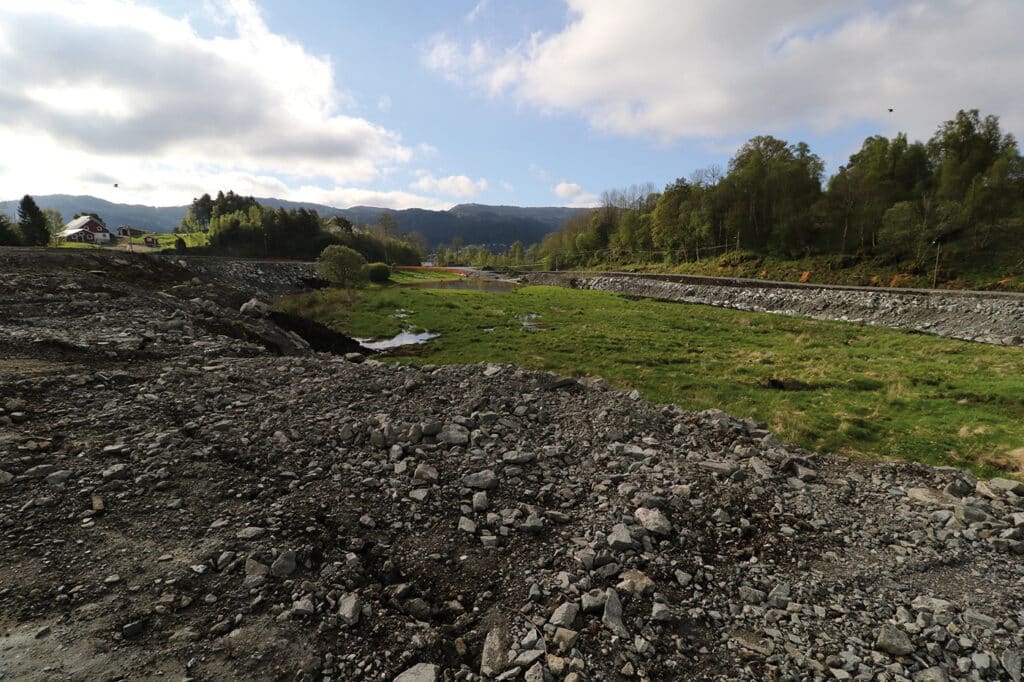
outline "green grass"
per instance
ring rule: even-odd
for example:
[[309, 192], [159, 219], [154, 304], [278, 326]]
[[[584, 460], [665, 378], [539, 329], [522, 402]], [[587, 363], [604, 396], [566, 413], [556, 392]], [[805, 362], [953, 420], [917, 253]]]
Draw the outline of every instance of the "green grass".
[[408, 270], [392, 269], [389, 282], [385, 283], [384, 286], [399, 284], [412, 284], [436, 281], [444, 281], [461, 279], [462, 277], [453, 273], [440, 270]]
[[103, 248], [99, 245], [90, 243], [66, 241], [52, 245], [57, 248], [70, 249], [88, 249]]
[[[509, 362], [571, 376], [601, 376], [619, 388], [637, 388], [649, 400], [675, 403], [691, 411], [715, 407], [763, 422], [784, 439], [814, 450], [870, 459], [901, 459], [969, 468], [984, 476], [1001, 470], [1019, 473], [1024, 457], [1024, 349], [987, 346], [882, 328], [643, 300], [633, 302], [610, 293], [549, 287], [526, 287], [505, 295], [469, 290], [438, 290], [394, 287], [358, 292], [326, 290], [284, 300], [279, 305], [290, 312], [314, 318], [356, 337], [389, 336], [409, 327], [441, 333], [440, 338], [390, 357], [395, 361], [425, 363]], [[538, 331], [530, 331], [521, 322], [527, 314], [537, 314]], [[406, 311], [407, 318], [395, 318], [397, 310]]]
[[[184, 240], [187, 247], [202, 247], [208, 244], [208, 235], [205, 233], [198, 232], [196, 233], [184, 233], [180, 234], [166, 233], [160, 233], [149, 236], [156, 236], [158, 243], [158, 248], [165, 249], [173, 249], [177, 238], [180, 237]], [[131, 241], [133, 245], [144, 245], [144, 237], [133, 237]]]

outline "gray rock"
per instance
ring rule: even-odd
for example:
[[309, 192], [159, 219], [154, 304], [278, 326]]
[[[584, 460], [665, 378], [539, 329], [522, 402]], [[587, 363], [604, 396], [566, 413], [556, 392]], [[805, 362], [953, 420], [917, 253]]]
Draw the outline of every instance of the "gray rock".
[[907, 634], [895, 626], [888, 624], [884, 624], [880, 629], [876, 640], [875, 647], [892, 655], [900, 656], [907, 655], [914, 652], [916, 648], [912, 643]]
[[419, 463], [414, 471], [413, 478], [416, 480], [431, 483], [437, 482], [439, 478], [439, 471], [434, 467], [425, 463]]
[[507, 667], [506, 653], [509, 649], [510, 643], [510, 637], [506, 627], [502, 624], [491, 628], [486, 635], [481, 656], [480, 674], [484, 676], [495, 676], [503, 672]]
[[945, 492], [933, 488], [915, 487], [907, 490], [907, 497], [912, 500], [927, 505], [945, 507], [950, 507], [959, 501], [956, 497]]
[[247, 576], [267, 576], [270, 572], [270, 567], [260, 562], [250, 558], [247, 558], [244, 565], [244, 569]]
[[964, 620], [968, 623], [980, 626], [985, 629], [994, 629], [998, 626], [998, 622], [993, 618], [987, 615], [973, 609], [966, 609], [964, 613]]
[[989, 487], [1004, 493], [1008, 492], [1020, 497], [1024, 497], [1024, 482], [1002, 478], [994, 478], [988, 481]]
[[657, 535], [668, 535], [672, 532], [672, 527], [671, 523], [660, 510], [641, 507], [635, 510], [634, 515], [643, 527], [648, 531]]
[[586, 613], [595, 613], [602, 612], [607, 599], [607, 595], [605, 590], [595, 588], [585, 593], [581, 597], [582, 610]]
[[1020, 682], [1022, 669], [1022, 657], [1019, 652], [1009, 649], [1005, 649], [1000, 656], [1000, 662], [1003, 668], [1010, 677], [1013, 682]]
[[103, 470], [101, 474], [103, 479], [108, 481], [125, 479], [129, 477], [130, 473], [127, 464], [119, 463]]
[[394, 678], [393, 682], [437, 682], [440, 672], [440, 668], [437, 664], [423, 663], [419, 663], [404, 671]]
[[622, 620], [622, 607], [621, 602], [617, 593], [614, 589], [609, 588], [606, 593], [606, 601], [601, 622], [614, 634], [623, 638], [628, 638], [629, 634]]
[[338, 611], [339, 620], [347, 626], [351, 626], [358, 623], [362, 610], [362, 603], [361, 599], [357, 593], [347, 593], [339, 600]]
[[490, 469], [486, 469], [463, 477], [461, 482], [467, 487], [482, 490], [491, 490], [497, 488], [499, 480], [494, 471]]
[[55, 486], [63, 485], [72, 475], [72, 472], [68, 470], [58, 470], [46, 476], [46, 480], [47, 484]]
[[615, 551], [622, 551], [634, 548], [636, 544], [631, 535], [627, 526], [623, 524], [616, 524], [612, 529], [607, 538], [608, 546]]
[[745, 602], [751, 604], [761, 604], [766, 600], [767, 596], [765, 592], [748, 586], [741, 586], [739, 589], [739, 597]]
[[451, 445], [466, 445], [469, 441], [469, 430], [464, 426], [457, 424], [446, 424], [441, 432], [437, 436], [437, 441]]
[[729, 477], [737, 471], [738, 467], [735, 463], [710, 460], [705, 460], [698, 463], [699, 466], [709, 471], [715, 475], [721, 477]]
[[252, 298], [240, 307], [240, 313], [253, 317], [265, 317], [273, 310], [269, 304], [256, 298]]
[[527, 670], [524, 676], [524, 682], [545, 682], [544, 666], [539, 662], [537, 662]]
[[[57, 467], [51, 464], [42, 464], [38, 465], [35, 465], [24, 471], [24, 476], [31, 478], [43, 478], [56, 471], [57, 471]], [[124, 467], [125, 465], [121, 464], [116, 466]]]
[[943, 668], [937, 666], [933, 666], [915, 673], [913, 678], [914, 682], [949, 682], [949, 676]]
[[284, 578], [290, 576], [297, 569], [296, 556], [296, 552], [292, 550], [288, 550], [280, 553], [270, 567], [270, 572], [274, 577]]
[[578, 631], [562, 627], [557, 627], [552, 639], [557, 646], [559, 651], [563, 653], [572, 649], [578, 638]]
[[579, 612], [579, 606], [573, 602], [565, 602], [558, 607], [549, 619], [550, 624], [567, 628], [571, 628]]
[[311, 598], [306, 596], [293, 603], [292, 612], [293, 615], [301, 617], [305, 617], [312, 616], [315, 612], [315, 607]]
[[10, 483], [14, 479], [14, 475], [4, 470], [0, 470], [0, 487], [3, 487]]

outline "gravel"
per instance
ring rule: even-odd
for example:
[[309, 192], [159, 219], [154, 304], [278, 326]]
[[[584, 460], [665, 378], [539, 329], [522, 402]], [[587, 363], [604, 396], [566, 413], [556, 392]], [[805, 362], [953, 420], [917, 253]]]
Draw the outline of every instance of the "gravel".
[[[694, 413], [673, 405], [655, 405], [595, 380], [565, 380], [507, 365], [398, 366], [313, 352], [297, 343], [285, 353], [247, 334], [220, 334], [221, 320], [255, 319], [226, 304], [229, 292], [187, 279], [188, 292], [207, 291], [206, 305], [181, 294], [178, 274], [132, 266], [132, 261], [100, 276], [67, 264], [0, 272], [0, 376], [0, 406], [15, 400], [23, 421], [6, 420], [0, 433], [0, 592], [0, 673], [12, 679], [111, 679], [162, 676], [168, 679], [435, 680], [1019, 680], [1024, 642], [1024, 498], [1013, 480], [980, 481], [958, 470], [903, 463], [866, 464], [805, 451], [781, 442], [762, 425], [714, 410]], [[33, 342], [59, 332], [67, 345]]]

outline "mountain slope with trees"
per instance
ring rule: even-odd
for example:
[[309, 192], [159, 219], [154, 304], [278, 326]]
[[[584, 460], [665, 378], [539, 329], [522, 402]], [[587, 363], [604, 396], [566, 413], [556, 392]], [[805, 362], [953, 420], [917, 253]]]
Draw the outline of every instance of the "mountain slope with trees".
[[880, 264], [899, 264], [914, 273], [940, 267], [940, 258], [947, 277], [958, 267], [999, 267], [1009, 254], [1024, 254], [1024, 164], [1014, 137], [1001, 131], [997, 116], [981, 116], [978, 110], [961, 111], [942, 124], [927, 142], [910, 142], [902, 132], [892, 139], [872, 135], [823, 186], [824, 164], [803, 142], [794, 144], [769, 136], [756, 136], [741, 147], [724, 172], [718, 168], [702, 169], [667, 186], [662, 193], [630, 190], [606, 193], [602, 207], [571, 219], [563, 230], [547, 235], [540, 250], [550, 268], [656, 263], [671, 266], [716, 256], [726, 265], [747, 254], [791, 259], [819, 255], [842, 256], [845, 262], [869, 258]]
[[[425, 246], [432, 249], [441, 244], [447, 244], [457, 237], [467, 244], [510, 245], [517, 240], [529, 243], [539, 242], [545, 234], [560, 228], [567, 218], [577, 215], [585, 210], [565, 207], [536, 207], [490, 206], [475, 204], [458, 205], [446, 211], [415, 209], [396, 210], [365, 206], [359, 206], [343, 209], [321, 204], [256, 197], [261, 206], [291, 210], [303, 209], [316, 212], [320, 217], [342, 217], [354, 225], [373, 225], [383, 213], [392, 215], [400, 232], [419, 233]], [[97, 214], [111, 228], [124, 224], [157, 232], [172, 232], [178, 227], [190, 206], [155, 207], [115, 203], [89, 196], [57, 195], [44, 195], [34, 197], [40, 208], [54, 210], [65, 216], [80, 214]], [[20, 200], [0, 201], [0, 213], [14, 218]]]

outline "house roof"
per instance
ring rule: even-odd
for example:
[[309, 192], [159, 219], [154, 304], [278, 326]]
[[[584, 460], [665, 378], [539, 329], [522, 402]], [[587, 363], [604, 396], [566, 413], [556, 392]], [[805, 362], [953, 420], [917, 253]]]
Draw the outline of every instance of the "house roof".
[[72, 230], [83, 229], [89, 222], [94, 221], [101, 225], [103, 224], [91, 216], [85, 215], [74, 219], [65, 225], [65, 230]]

